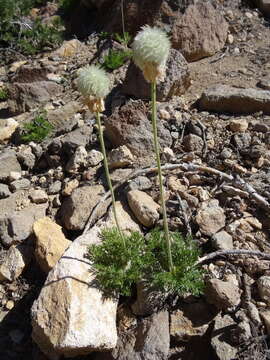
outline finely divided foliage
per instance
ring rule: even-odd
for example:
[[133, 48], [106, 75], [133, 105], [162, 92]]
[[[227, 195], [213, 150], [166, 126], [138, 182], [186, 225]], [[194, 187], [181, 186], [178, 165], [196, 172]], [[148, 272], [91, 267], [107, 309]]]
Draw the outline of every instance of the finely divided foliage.
[[91, 96], [95, 98], [99, 98], [103, 99], [109, 93], [110, 83], [109, 78], [104, 70], [94, 65], [91, 65], [86, 67], [79, 70], [78, 73], [78, 81], [77, 83], [78, 89], [85, 98]]

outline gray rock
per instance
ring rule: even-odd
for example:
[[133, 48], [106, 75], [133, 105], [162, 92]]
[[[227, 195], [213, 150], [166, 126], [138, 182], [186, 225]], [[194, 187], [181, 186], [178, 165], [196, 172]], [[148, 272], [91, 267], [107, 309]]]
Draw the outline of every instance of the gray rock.
[[50, 195], [58, 194], [61, 190], [62, 184], [62, 182], [58, 180], [56, 181], [49, 186], [48, 193]]
[[4, 245], [8, 246], [22, 242], [26, 239], [32, 234], [33, 230], [32, 228], [35, 221], [45, 216], [47, 206], [45, 203], [40, 205], [32, 205], [20, 211], [11, 212], [5, 216], [0, 217], [0, 239]]
[[[270, 79], [269, 77], [267, 78], [268, 77], [261, 79], [257, 84], [257, 86], [265, 90], [270, 90]], [[269, 9], [269, 13], [270, 15], [270, 11]]]
[[241, 293], [239, 288], [234, 282], [230, 281], [224, 281], [217, 279], [211, 279], [206, 281], [205, 295], [208, 302], [215, 305], [219, 309], [225, 310], [232, 307], [239, 305], [241, 298]]
[[[166, 66], [166, 70], [165, 81], [157, 83], [157, 101], [167, 101], [174, 96], [179, 96], [183, 94], [187, 89], [190, 85], [190, 77], [189, 72], [188, 65], [185, 59], [179, 51], [172, 49], [168, 58]], [[145, 80], [141, 70], [131, 62], [127, 71], [126, 77], [123, 84], [121, 91], [125, 94], [134, 96], [141, 99], [149, 99], [151, 95], [151, 87], [149, 83]]]
[[258, 288], [261, 299], [262, 299], [268, 303], [269, 305], [270, 303], [270, 276], [262, 276], [258, 279], [257, 284]]
[[[111, 116], [105, 120], [105, 127], [106, 135], [115, 147], [125, 145], [131, 150], [132, 154], [142, 158], [143, 156], [144, 166], [147, 159], [147, 157], [153, 157], [152, 127], [151, 122], [148, 118], [148, 110], [144, 103], [140, 101], [133, 101], [119, 108], [117, 108]], [[166, 147], [170, 147], [172, 143], [172, 139], [169, 130], [165, 129], [163, 121], [158, 121], [158, 130], [159, 140], [161, 148]]]
[[224, 228], [225, 224], [225, 217], [223, 209], [219, 206], [218, 200], [209, 200], [211, 201], [206, 201], [202, 203], [200, 208], [196, 216], [196, 221], [199, 226], [201, 232], [206, 235], [211, 236], [223, 228]]
[[214, 248], [218, 250], [229, 250], [233, 249], [233, 241], [232, 236], [225, 231], [221, 231], [213, 235], [212, 241]]
[[31, 247], [22, 245], [14, 246], [13, 244], [5, 254], [4, 260], [0, 266], [0, 281], [8, 281], [12, 282], [19, 277], [25, 268], [28, 263], [30, 262], [32, 254], [31, 253]]
[[30, 180], [26, 179], [27, 178], [23, 178], [18, 180], [13, 181], [10, 185], [10, 188], [14, 191], [22, 190], [26, 190], [30, 188], [31, 184]]
[[139, 176], [137, 177], [129, 183], [127, 187], [127, 191], [134, 190], [141, 190], [141, 191], [149, 189], [152, 187], [152, 184], [150, 180], [145, 176]]
[[94, 150], [91, 150], [88, 154], [88, 159], [87, 159], [90, 166], [95, 166], [102, 162], [103, 160], [103, 156], [102, 152], [98, 151], [93, 149]]
[[73, 174], [78, 172], [79, 171], [81, 167], [85, 167], [87, 163], [86, 158], [87, 160], [87, 152], [84, 146], [79, 146], [71, 157], [66, 166], [66, 171]]
[[174, 48], [179, 49], [188, 61], [195, 61], [205, 57], [213, 55], [224, 47], [227, 37], [228, 29], [228, 25], [221, 13], [217, 10], [208, 2], [199, 2], [194, 5], [190, 5], [182, 16], [178, 16], [173, 25], [172, 32], [172, 43]]
[[9, 94], [9, 101], [8, 99], [9, 107], [13, 113], [22, 112], [31, 110], [47, 103], [52, 97], [60, 94], [62, 90], [61, 86], [50, 81], [36, 81], [38, 82], [20, 83], [18, 82], [10, 84], [8, 88]]
[[70, 230], [82, 230], [84, 227], [88, 218], [92, 211], [104, 192], [104, 189], [102, 185], [95, 185], [93, 186], [85, 186], [75, 189], [69, 197], [65, 199], [62, 204], [60, 212], [60, 216], [65, 227]]
[[8, 185], [4, 184], [0, 184], [0, 199], [3, 199], [8, 197], [12, 194], [11, 193], [9, 189]]
[[20, 163], [24, 166], [29, 169], [33, 169], [33, 168], [35, 165], [36, 158], [35, 157], [30, 146], [27, 146], [23, 145], [22, 147], [21, 145], [17, 154], [17, 157]]
[[211, 111], [218, 112], [225, 112], [237, 114], [250, 114], [261, 111], [266, 114], [270, 114], [270, 91], [266, 91], [257, 89], [249, 88], [244, 89], [232, 87], [227, 85], [222, 85], [218, 84], [218, 85], [213, 86], [204, 91], [199, 101], [199, 106], [201, 110]]
[[44, 190], [40, 189], [36, 189], [38, 190], [31, 190], [29, 196], [33, 203], [38, 204], [45, 203], [48, 201], [48, 197], [47, 193]]
[[186, 151], [193, 152], [195, 152], [199, 154], [202, 152], [204, 145], [203, 139], [202, 138], [198, 136], [193, 134], [189, 134], [184, 137], [183, 142], [184, 146]]
[[70, 101], [72, 102], [69, 102], [63, 106], [53, 110], [48, 111], [48, 121], [53, 125], [55, 130], [59, 133], [64, 133], [69, 132], [74, 129], [78, 122], [74, 115], [80, 110], [81, 106], [78, 102], [74, 101]]
[[231, 331], [236, 328], [236, 324], [233, 320], [229, 315], [224, 315], [218, 314], [215, 320], [214, 328], [212, 332], [211, 339], [211, 344], [219, 360], [231, 360], [235, 358], [238, 350], [232, 343], [231, 338]]
[[21, 172], [21, 167], [17, 159], [15, 152], [12, 150], [4, 150], [0, 155], [0, 182], [1, 180], [5, 181], [9, 179], [10, 172]]
[[108, 155], [108, 163], [110, 168], [112, 169], [126, 167], [132, 164], [134, 159], [132, 154], [130, 150], [128, 149], [126, 145], [124, 145], [112, 150], [111, 150], [109, 154]]
[[82, 146], [86, 147], [86, 146], [89, 142], [91, 139], [91, 135], [93, 131], [93, 130], [92, 126], [85, 125], [85, 126], [76, 129], [61, 137], [61, 142], [64, 150], [68, 155], [72, 155], [72, 154], [77, 147]]
[[[129, 331], [127, 336], [125, 332], [119, 334], [119, 336], [116, 348], [111, 353], [109, 359], [112, 360], [151, 360], [155, 359], [162, 360], [167, 360], [169, 352], [169, 345], [170, 341], [169, 332], [169, 317], [167, 311], [162, 311], [142, 319], [138, 326], [133, 331]], [[102, 360], [102, 357], [98, 357], [97, 360]]]
[[135, 302], [131, 305], [131, 307], [133, 314], [141, 316], [148, 316], [161, 309], [162, 305], [164, 305], [164, 302], [167, 296], [163, 293], [149, 289], [149, 286], [145, 285], [143, 282], [139, 282], [136, 287], [137, 289], [137, 298]]

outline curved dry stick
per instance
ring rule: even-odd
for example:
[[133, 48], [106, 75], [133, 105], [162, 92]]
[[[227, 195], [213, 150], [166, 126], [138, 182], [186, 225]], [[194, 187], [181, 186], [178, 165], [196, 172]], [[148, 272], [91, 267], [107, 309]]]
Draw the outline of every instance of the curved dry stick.
[[[265, 210], [270, 213], [270, 204], [264, 197], [257, 193], [253, 187], [249, 184], [248, 184], [241, 178], [238, 175], [235, 177], [210, 167], [198, 165], [191, 163], [177, 163], [175, 164], [167, 164], [162, 166], [161, 169], [165, 171], [171, 170], [180, 169], [186, 172], [190, 172], [195, 171], [200, 172], [204, 172], [218, 176], [225, 181], [233, 184], [237, 188], [246, 191], [249, 195], [259, 206]], [[158, 171], [157, 167], [151, 167], [147, 168], [141, 169], [135, 171], [112, 187], [114, 191], [122, 185], [138, 176], [145, 175], [152, 173], [156, 173]], [[105, 201], [110, 197], [110, 191], [107, 191], [96, 206], [92, 212], [87, 222], [83, 233], [86, 233], [97, 220], [97, 216], [100, 208]], [[108, 206], [111, 204], [109, 202]]]
[[195, 265], [200, 265], [208, 261], [220, 256], [236, 256], [240, 255], [257, 256], [266, 259], [266, 260], [270, 260], [270, 254], [265, 253], [260, 251], [256, 251], [241, 249], [237, 249], [233, 250], [222, 250], [211, 253], [201, 258], [197, 261]]

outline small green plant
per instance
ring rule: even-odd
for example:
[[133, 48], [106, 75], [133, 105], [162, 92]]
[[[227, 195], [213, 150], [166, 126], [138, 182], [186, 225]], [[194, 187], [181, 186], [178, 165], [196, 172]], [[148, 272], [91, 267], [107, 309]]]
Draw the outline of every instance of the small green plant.
[[107, 55], [104, 57], [102, 65], [105, 69], [110, 70], [114, 70], [122, 66], [127, 60], [131, 58], [132, 54], [133, 53], [129, 50], [122, 51], [118, 51], [110, 49], [108, 55]]
[[8, 91], [4, 88], [0, 88], [0, 101], [4, 101], [8, 99]]
[[88, 258], [92, 261], [97, 282], [104, 293], [109, 296], [116, 296], [120, 294], [126, 296], [130, 296], [132, 292], [132, 288], [137, 282], [142, 281], [151, 289], [173, 294], [182, 295], [188, 293], [195, 295], [199, 295], [203, 290], [203, 272], [195, 265], [200, 252], [192, 240], [185, 240], [180, 234], [172, 233], [172, 256], [174, 264], [174, 268], [172, 272], [168, 268], [166, 243], [164, 240], [164, 232], [157, 230], [149, 233], [146, 240], [139, 232], [134, 232], [129, 235], [124, 235], [126, 247], [124, 244], [117, 229], [104, 229], [101, 234], [103, 242], [100, 244], [90, 245]]
[[24, 124], [23, 131], [23, 133], [21, 137], [22, 141], [27, 143], [32, 141], [35, 142], [40, 142], [44, 140], [51, 132], [53, 128], [52, 124], [46, 119], [46, 114], [47, 113], [43, 112], [38, 115], [29, 123]]
[[115, 33], [114, 36], [115, 40], [119, 42], [121, 44], [122, 44], [126, 46], [131, 42], [132, 38], [131, 36], [128, 32], [124, 32], [124, 34], [122, 35], [118, 33]]

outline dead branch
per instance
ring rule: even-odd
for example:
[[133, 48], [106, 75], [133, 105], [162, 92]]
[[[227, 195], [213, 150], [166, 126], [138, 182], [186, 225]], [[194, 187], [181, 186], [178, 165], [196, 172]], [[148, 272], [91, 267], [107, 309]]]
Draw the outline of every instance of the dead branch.
[[265, 252], [256, 251], [241, 249], [236, 249], [232, 250], [222, 250], [211, 253], [201, 258], [197, 261], [196, 265], [200, 265], [211, 260], [212, 260], [217, 257], [224, 256], [237, 256], [241, 255], [252, 256], [257, 256], [267, 260], [270, 260], [270, 254], [264, 253]]
[[[250, 198], [256, 202], [258, 206], [270, 213], [270, 205], [266, 199], [262, 196], [257, 193], [253, 187], [238, 176], [237, 177], [227, 174], [216, 169], [205, 166], [195, 164], [191, 163], [186, 163], [182, 163], [168, 164], [162, 166], [162, 171], [169, 171], [177, 169], [180, 169], [186, 173], [189, 172], [202, 172], [214, 175], [229, 183], [233, 184], [235, 187], [247, 192]], [[100, 209], [106, 200], [110, 198], [110, 191], [107, 191], [96, 206], [90, 215], [85, 227], [84, 232], [85, 233], [89, 230], [94, 223], [98, 220], [97, 218]], [[114, 191], [129, 181], [139, 176], [145, 175], [157, 172], [157, 167], [151, 167], [147, 168], [141, 169], [136, 170], [131, 174], [119, 182], [113, 187]], [[111, 204], [108, 202], [108, 206]]]

